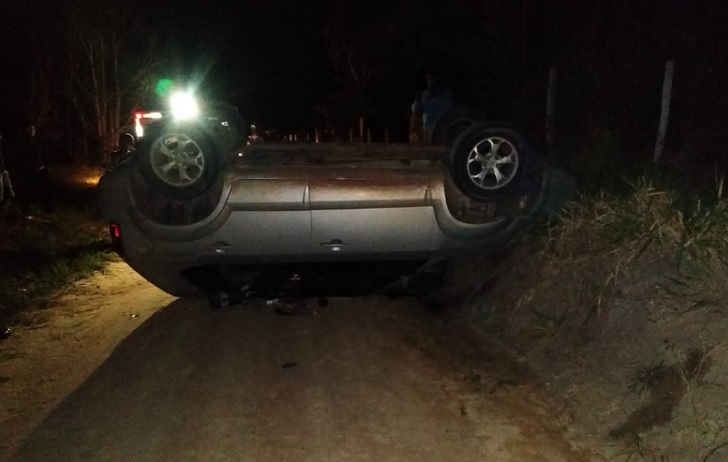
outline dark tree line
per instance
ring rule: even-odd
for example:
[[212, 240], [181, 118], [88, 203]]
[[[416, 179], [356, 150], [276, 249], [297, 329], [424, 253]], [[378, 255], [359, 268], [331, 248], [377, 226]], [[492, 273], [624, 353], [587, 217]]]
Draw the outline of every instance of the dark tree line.
[[120, 130], [128, 128], [133, 108], [149, 103], [155, 81], [163, 76], [196, 83], [209, 94], [237, 105], [247, 120], [288, 128], [307, 128], [326, 123], [350, 124], [362, 116], [370, 126], [388, 128], [404, 137], [407, 110], [428, 72], [435, 72], [453, 88], [458, 102], [479, 107], [490, 117], [512, 121], [527, 131], [538, 144], [543, 138], [548, 69], [558, 67], [556, 107], [556, 153], [595, 169], [605, 168], [604, 161], [630, 166], [649, 159], [659, 118], [664, 61], [675, 60], [674, 95], [667, 146], [684, 153], [701, 154], [720, 140], [728, 112], [726, 100], [728, 35], [722, 32], [728, 13], [728, 8], [707, 0], [647, 0], [636, 2], [621, 0], [399, 0], [288, 2], [281, 0], [213, 3], [191, 2], [80, 0], [0, 0], [0, 42], [5, 50], [0, 78], [5, 93], [0, 98], [0, 130], [15, 130], [14, 125], [34, 123], [59, 154], [69, 160], [104, 161]]
[[19, 136], [30, 124], [36, 127], [40, 144], [56, 160], [106, 163], [121, 130], [130, 126], [133, 107], [137, 105], [156, 68], [155, 45], [154, 37], [145, 33], [145, 25], [134, 16], [135, 3], [91, 0], [51, 1], [44, 2], [14, 2], [4, 5], [1, 28], [9, 27], [14, 32], [2, 38], [2, 42], [12, 50], [4, 68], [3, 84], [7, 91], [2, 100], [2, 127]]

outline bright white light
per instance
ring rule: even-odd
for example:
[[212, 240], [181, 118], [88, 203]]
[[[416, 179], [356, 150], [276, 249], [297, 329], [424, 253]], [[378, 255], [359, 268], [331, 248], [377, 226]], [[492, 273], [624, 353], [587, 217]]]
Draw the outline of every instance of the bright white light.
[[170, 106], [173, 117], [182, 120], [187, 120], [195, 118], [199, 113], [199, 107], [193, 95], [187, 92], [177, 92], [170, 96]]
[[137, 138], [142, 138], [144, 135], [144, 129], [139, 118], [135, 118], [135, 131]]

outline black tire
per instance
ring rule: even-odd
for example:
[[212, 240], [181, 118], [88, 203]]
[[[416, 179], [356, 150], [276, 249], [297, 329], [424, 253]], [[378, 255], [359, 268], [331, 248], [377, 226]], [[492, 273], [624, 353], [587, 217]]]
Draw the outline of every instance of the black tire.
[[526, 172], [533, 157], [533, 150], [522, 135], [508, 126], [491, 122], [481, 122], [473, 125], [461, 133], [451, 149], [450, 158], [450, 169], [454, 182], [462, 192], [473, 199], [488, 201], [505, 198], [520, 192]]
[[221, 172], [223, 161], [222, 154], [203, 128], [196, 124], [178, 125], [169, 124], [150, 131], [149, 138], [139, 147], [138, 160], [141, 172], [149, 184], [155, 191], [175, 199], [189, 199], [202, 195], [212, 187]]
[[436, 145], [452, 146], [462, 132], [474, 124], [484, 120], [483, 114], [475, 108], [464, 106], [457, 106], [440, 115], [435, 122], [431, 132], [427, 141], [431, 144]]

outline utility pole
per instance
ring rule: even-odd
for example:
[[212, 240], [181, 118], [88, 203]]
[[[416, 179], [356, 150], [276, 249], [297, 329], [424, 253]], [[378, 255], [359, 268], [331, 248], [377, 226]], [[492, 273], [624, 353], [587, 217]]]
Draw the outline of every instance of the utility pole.
[[662, 159], [664, 144], [668, 122], [672, 90], [672, 84], [674, 68], [674, 61], [666, 61], [662, 93], [662, 97], [661, 114], [658, 128], [658, 132], [655, 147], [653, 161], [656, 165], [660, 163]]

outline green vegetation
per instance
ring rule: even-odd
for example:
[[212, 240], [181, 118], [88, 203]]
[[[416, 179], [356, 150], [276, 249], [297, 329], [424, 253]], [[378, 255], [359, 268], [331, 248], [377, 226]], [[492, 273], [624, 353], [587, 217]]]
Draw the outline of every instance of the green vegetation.
[[86, 277], [103, 268], [107, 262], [114, 258], [109, 252], [105, 251], [84, 250], [75, 257], [60, 258], [48, 265], [44, 265], [35, 270], [29, 270], [18, 276], [3, 277], [0, 281], [0, 312], [3, 318], [13, 315], [23, 308], [31, 306], [43, 307], [55, 291], [65, 286], [70, 282]]
[[533, 315], [533, 330], [539, 335], [549, 339], [554, 338], [561, 330], [568, 313], [569, 312], [565, 311], [558, 315], [554, 315], [544, 311], [535, 309], [532, 311]]
[[0, 309], [0, 325], [12, 322], [22, 310], [35, 307], [44, 308], [56, 293], [71, 282], [88, 276], [102, 269], [110, 261], [117, 258], [112, 252], [107, 236], [106, 226], [95, 216], [92, 208], [87, 205], [61, 206], [53, 213], [45, 213], [34, 209], [30, 215], [24, 215], [13, 205], [5, 207], [0, 215]]
[[636, 368], [631, 378], [631, 382], [628, 388], [630, 392], [640, 395], [644, 393], [651, 393], [653, 389], [655, 389], [659, 381], [665, 374], [666, 366], [664, 365], [664, 361], [660, 361], [657, 365]]

